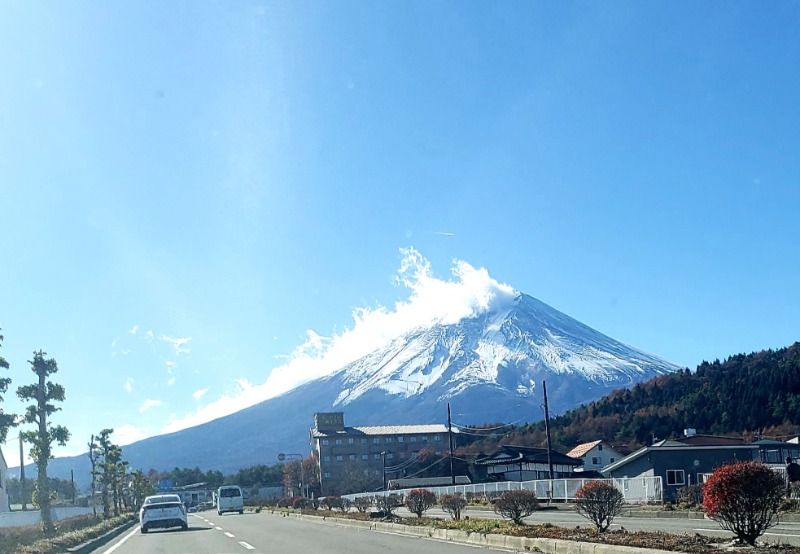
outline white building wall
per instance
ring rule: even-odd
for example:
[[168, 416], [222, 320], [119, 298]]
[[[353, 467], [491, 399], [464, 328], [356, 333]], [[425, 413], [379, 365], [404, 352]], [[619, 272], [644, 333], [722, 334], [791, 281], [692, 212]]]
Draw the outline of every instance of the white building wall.
[[616, 461], [620, 460], [623, 456], [618, 452], [608, 446], [601, 443], [590, 450], [583, 456], [584, 464], [583, 469], [584, 471], [595, 470], [599, 471], [602, 468]]
[[0, 513], [10, 511], [7, 485], [8, 467], [0, 449]]

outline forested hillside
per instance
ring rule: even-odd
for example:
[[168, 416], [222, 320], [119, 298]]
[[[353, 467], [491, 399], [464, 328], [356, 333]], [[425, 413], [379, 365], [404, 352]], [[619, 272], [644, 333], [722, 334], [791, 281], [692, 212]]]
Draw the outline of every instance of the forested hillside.
[[[659, 377], [630, 389], [619, 390], [597, 401], [568, 412], [551, 420], [551, 435], [554, 448], [565, 451], [581, 443], [602, 439], [631, 450], [660, 439], [680, 436], [685, 428], [695, 428], [698, 433], [743, 436], [749, 439], [757, 435], [784, 439], [800, 432], [800, 341], [787, 348], [732, 356], [724, 361], [702, 362], [694, 372], [684, 371]], [[477, 440], [461, 451], [491, 451], [496, 444], [521, 444], [541, 446], [546, 444], [544, 421], [518, 428], [502, 436]]]

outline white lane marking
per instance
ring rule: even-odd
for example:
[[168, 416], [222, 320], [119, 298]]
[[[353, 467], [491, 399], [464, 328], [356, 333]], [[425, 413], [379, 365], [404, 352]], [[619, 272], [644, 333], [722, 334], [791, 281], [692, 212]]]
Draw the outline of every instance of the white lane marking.
[[231, 538], [235, 538], [235, 534], [234, 536], [233, 534], [229, 532], [225, 532], [224, 534], [228, 537]]
[[212, 526], [215, 526], [216, 524], [214, 522], [210, 521], [208, 521], [208, 524]]
[[221, 531], [224, 529], [218, 526], [216, 526], [215, 529], [219, 531]]
[[137, 524], [132, 531], [117, 543], [113, 546], [104, 552], [104, 554], [110, 554], [118, 548], [125, 542], [135, 534], [139, 531], [139, 527]]
[[255, 550], [255, 547], [254, 547], [247, 543], [243, 541], [239, 541], [239, 544], [245, 548], [249, 550]]

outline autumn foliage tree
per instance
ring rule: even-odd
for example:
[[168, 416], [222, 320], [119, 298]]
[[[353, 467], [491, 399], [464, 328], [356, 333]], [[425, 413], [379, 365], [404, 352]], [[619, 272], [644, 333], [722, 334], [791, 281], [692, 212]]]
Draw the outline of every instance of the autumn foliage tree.
[[461, 520], [461, 513], [466, 506], [467, 502], [461, 493], [456, 493], [454, 494], [445, 494], [440, 497], [440, 504], [443, 510], [449, 514], [454, 520]]
[[600, 533], [606, 531], [614, 519], [622, 510], [624, 503], [624, 495], [610, 483], [603, 481], [592, 481], [582, 486], [575, 494], [577, 512], [592, 522]]
[[405, 499], [405, 506], [410, 512], [416, 514], [418, 518], [421, 518], [425, 511], [432, 507], [436, 504], [436, 497], [434, 493], [426, 489], [413, 489], [406, 494]]
[[505, 491], [495, 500], [494, 507], [495, 514], [496, 513], [504, 518], [510, 519], [517, 524], [521, 526], [523, 518], [528, 516], [535, 512], [538, 508], [538, 499], [534, 492], [524, 489], [519, 490], [509, 490]]
[[755, 461], [725, 463], [715, 470], [703, 486], [703, 507], [707, 516], [717, 521], [722, 528], [734, 533], [739, 540], [749, 545], [754, 545], [756, 540], [768, 529], [778, 523], [777, 513], [785, 492], [786, 485], [783, 478], [766, 465]]

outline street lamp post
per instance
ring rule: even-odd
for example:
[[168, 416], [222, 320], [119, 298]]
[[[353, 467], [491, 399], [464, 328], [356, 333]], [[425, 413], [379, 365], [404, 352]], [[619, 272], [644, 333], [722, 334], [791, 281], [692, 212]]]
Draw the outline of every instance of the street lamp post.
[[383, 478], [383, 490], [385, 493], [387, 489], [386, 476], [386, 456], [387, 452], [383, 451], [382, 453], [381, 451], [382, 462], [383, 472], [382, 470]]
[[288, 458], [295, 458], [299, 459], [300, 463], [300, 492], [301, 496], [307, 497], [307, 490], [304, 494], [304, 486], [305, 478], [304, 480], [303, 458], [303, 454], [291, 453], [278, 453], [278, 461], [283, 461]]

